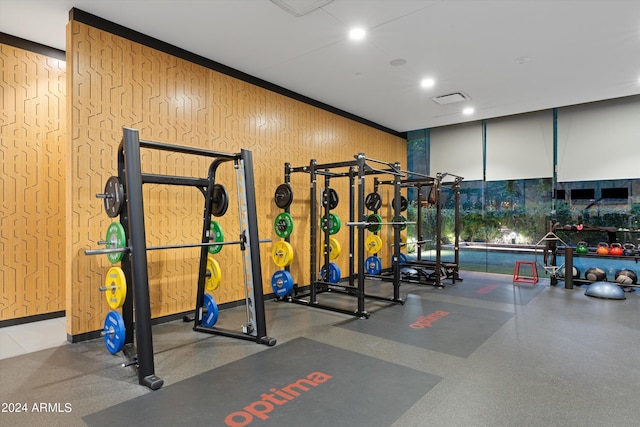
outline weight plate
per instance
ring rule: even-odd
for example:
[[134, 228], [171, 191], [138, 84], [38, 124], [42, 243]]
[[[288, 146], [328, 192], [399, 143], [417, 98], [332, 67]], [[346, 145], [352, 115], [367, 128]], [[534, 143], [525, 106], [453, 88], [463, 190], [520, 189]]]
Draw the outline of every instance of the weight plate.
[[213, 257], [209, 256], [207, 259], [207, 266], [206, 270], [207, 276], [205, 280], [205, 288], [210, 291], [214, 291], [219, 287], [221, 283], [222, 277], [221, 269], [219, 263]]
[[375, 254], [379, 252], [382, 248], [383, 244], [382, 240], [379, 236], [375, 235], [369, 235], [365, 240], [365, 247], [368, 253]]
[[334, 260], [340, 255], [341, 251], [341, 246], [338, 240], [333, 237], [329, 239], [329, 258], [333, 260]]
[[217, 321], [219, 312], [218, 307], [213, 296], [208, 294], [204, 294], [204, 310], [202, 322], [202, 325], [206, 327], [212, 327]]
[[280, 212], [276, 217], [274, 221], [274, 229], [277, 236], [281, 238], [288, 238], [291, 234], [293, 230], [294, 225], [292, 216], [286, 212]]
[[283, 183], [278, 186], [275, 191], [274, 198], [275, 203], [279, 208], [283, 209], [287, 209], [291, 204], [293, 200], [293, 192], [291, 186], [287, 183]]
[[380, 258], [379, 258], [375, 256], [369, 256], [365, 261], [365, 269], [367, 273], [373, 275], [379, 275], [382, 269], [382, 264]]
[[[406, 211], [408, 207], [408, 201], [406, 197], [402, 196], [399, 197], [401, 197], [400, 202], [400, 210], [402, 211]], [[395, 197], [392, 202], [392, 206], [395, 206]]]
[[294, 254], [292, 246], [288, 242], [284, 241], [279, 241], [274, 244], [272, 251], [272, 258], [275, 264], [279, 267], [285, 267], [291, 264]]
[[377, 214], [370, 214], [367, 218], [367, 223], [368, 221], [369, 225], [367, 225], [367, 229], [371, 232], [377, 232], [381, 230], [382, 226], [381, 224], [382, 220], [381, 216]]
[[407, 219], [405, 216], [401, 215], [399, 221], [397, 222], [402, 222], [402, 224], [400, 227], [400, 231], [404, 231], [407, 227], [406, 221], [407, 223]]
[[105, 294], [107, 302], [111, 309], [116, 309], [122, 307], [126, 298], [127, 289], [126, 278], [124, 272], [120, 267], [114, 266], [108, 270], [105, 280]]
[[293, 290], [294, 282], [292, 276], [288, 271], [284, 270], [279, 270], [273, 274], [271, 284], [272, 288], [277, 297], [283, 297], [290, 294]]
[[334, 263], [329, 263], [328, 274], [327, 278], [327, 272], [324, 265], [320, 271], [320, 276], [321, 280], [326, 282], [333, 283], [339, 283], [341, 276], [341, 272], [338, 266]]
[[365, 199], [365, 205], [369, 211], [377, 211], [381, 208], [382, 204], [382, 200], [380, 195], [376, 192], [372, 192], [367, 195]]
[[[341, 228], [341, 221], [338, 215], [334, 213], [330, 213], [328, 223], [329, 230], [329, 234], [332, 235], [336, 234]], [[324, 232], [327, 226], [326, 216], [321, 217], [321, 228]]]
[[[117, 222], [112, 222], [108, 227], [105, 240], [107, 249], [118, 248], [124, 248], [126, 245], [126, 237], [124, 229], [121, 223]], [[111, 264], [115, 264], [121, 261], [125, 253], [119, 252], [121, 253], [111, 253], [107, 254], [107, 258]]]
[[325, 207], [328, 205], [331, 210], [335, 209], [338, 206], [339, 202], [339, 197], [336, 191], [332, 188], [328, 188], [323, 191], [322, 206]]
[[214, 184], [212, 194], [212, 215], [218, 217], [224, 216], [228, 208], [229, 204], [229, 198], [228, 193], [225, 187], [221, 184]]
[[[216, 242], [224, 242], [224, 236], [223, 231], [220, 225], [217, 221], [211, 221], [210, 230], [210, 240]], [[208, 252], [212, 254], [218, 254], [222, 249], [223, 245], [212, 245], [208, 247]]]
[[125, 336], [126, 334], [124, 320], [118, 311], [110, 311], [107, 315], [104, 322], [104, 341], [106, 347], [111, 354], [116, 354], [123, 349], [125, 342]]
[[104, 207], [106, 212], [109, 217], [113, 218], [119, 215], [122, 209], [122, 206], [124, 202], [124, 189], [122, 184], [117, 176], [111, 176], [106, 183], [104, 193], [106, 196], [104, 199]]

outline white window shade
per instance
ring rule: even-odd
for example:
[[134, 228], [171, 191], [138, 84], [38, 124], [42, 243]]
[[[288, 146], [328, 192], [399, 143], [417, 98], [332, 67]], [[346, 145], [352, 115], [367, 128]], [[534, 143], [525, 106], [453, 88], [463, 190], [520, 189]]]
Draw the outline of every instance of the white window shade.
[[548, 177], [553, 176], [553, 110], [544, 111], [490, 120], [487, 122], [486, 139], [486, 181], [524, 179]]
[[580, 181], [640, 178], [640, 97], [636, 96], [584, 105], [562, 108], [558, 110], [558, 181]]
[[434, 128], [430, 129], [430, 173], [433, 177], [437, 172], [446, 172], [461, 176], [466, 180], [482, 180], [483, 176], [482, 127], [481, 121], [467, 124], [448, 127]]

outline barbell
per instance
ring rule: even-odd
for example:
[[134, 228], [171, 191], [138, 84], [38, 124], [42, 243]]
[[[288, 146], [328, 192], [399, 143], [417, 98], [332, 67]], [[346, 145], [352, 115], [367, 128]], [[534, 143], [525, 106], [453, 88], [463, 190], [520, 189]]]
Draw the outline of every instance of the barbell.
[[[243, 244], [247, 241], [241, 240], [234, 241], [201, 243], [181, 244], [170, 245], [150, 246], [146, 248], [147, 251], [169, 249], [176, 249], [196, 247], [222, 245]], [[97, 255], [121, 253], [125, 253], [130, 251], [131, 247], [118, 247], [116, 248], [92, 249], [85, 250], [85, 255]], [[272, 239], [260, 239], [258, 243], [265, 243], [272, 242]]]
[[362, 221], [358, 221], [356, 222], [346, 222], [345, 225], [350, 226], [363, 227], [367, 227], [373, 225], [414, 225], [417, 223], [414, 221], [409, 221], [405, 222], [401, 221], [391, 222]]

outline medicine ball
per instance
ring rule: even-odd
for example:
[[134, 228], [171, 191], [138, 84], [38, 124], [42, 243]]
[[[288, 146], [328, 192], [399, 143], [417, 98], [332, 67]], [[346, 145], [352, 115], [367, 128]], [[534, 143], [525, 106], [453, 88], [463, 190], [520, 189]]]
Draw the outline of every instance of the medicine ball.
[[606, 281], [606, 275], [605, 271], [601, 268], [597, 267], [593, 267], [588, 269], [585, 271], [585, 279], [589, 280], [590, 281]]
[[[579, 279], [580, 275], [580, 271], [577, 267], [573, 266], [572, 269], [573, 274], [572, 275], [574, 279]], [[567, 279], [566, 269], [563, 267], [561, 272], [566, 281], [566, 277]]]
[[637, 283], [637, 275], [634, 271], [627, 269], [618, 270], [615, 274], [615, 282], [619, 284], [626, 285], [631, 285]]

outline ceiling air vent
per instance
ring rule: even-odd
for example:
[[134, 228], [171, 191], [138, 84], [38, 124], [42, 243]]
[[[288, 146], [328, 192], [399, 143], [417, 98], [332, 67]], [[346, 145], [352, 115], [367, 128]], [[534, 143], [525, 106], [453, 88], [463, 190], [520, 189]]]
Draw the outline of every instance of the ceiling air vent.
[[302, 16], [312, 12], [332, 2], [334, 0], [271, 0], [271, 2], [275, 4], [284, 10], [296, 17]]
[[470, 100], [471, 98], [467, 95], [461, 92], [457, 92], [432, 98], [431, 98], [434, 102], [440, 105], [445, 105]]

